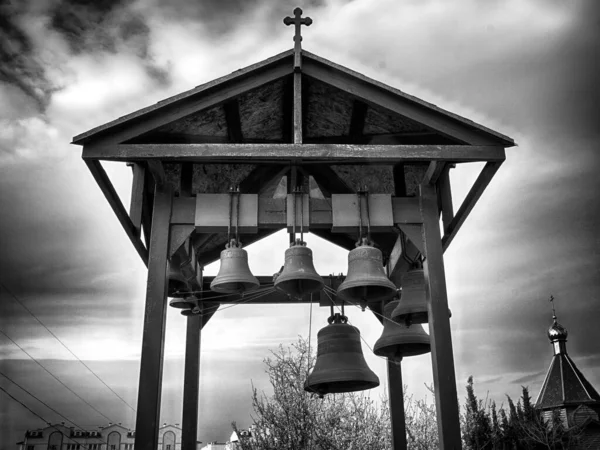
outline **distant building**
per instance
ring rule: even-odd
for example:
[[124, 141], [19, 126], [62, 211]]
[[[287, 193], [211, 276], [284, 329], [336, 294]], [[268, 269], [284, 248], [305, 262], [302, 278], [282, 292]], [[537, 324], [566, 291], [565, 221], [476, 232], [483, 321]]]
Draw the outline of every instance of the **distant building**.
[[[62, 423], [35, 430], [27, 430], [24, 441], [17, 444], [19, 450], [134, 450], [135, 431], [126, 428], [119, 424], [113, 424], [93, 430], [84, 430], [66, 426]], [[181, 438], [182, 430], [178, 426], [166, 424], [159, 429], [159, 437], [158, 450], [181, 450]], [[197, 442], [196, 448], [200, 450], [201, 443]]]
[[567, 353], [566, 344], [568, 332], [559, 322], [554, 314], [553, 322], [548, 331], [548, 336], [553, 346], [554, 354], [544, 382], [535, 404], [535, 408], [540, 411], [546, 421], [551, 420], [553, 415], [557, 412], [565, 428], [579, 427], [581, 430], [580, 441], [576, 449], [600, 449], [600, 395], [584, 376]]

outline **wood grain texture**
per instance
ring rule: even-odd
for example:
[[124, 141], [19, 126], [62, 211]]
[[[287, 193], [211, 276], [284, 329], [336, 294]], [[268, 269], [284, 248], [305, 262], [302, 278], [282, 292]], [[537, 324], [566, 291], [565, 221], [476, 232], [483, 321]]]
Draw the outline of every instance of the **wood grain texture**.
[[488, 162], [484, 167], [461, 205], [453, 219], [448, 225], [443, 238], [442, 239], [442, 245], [445, 252], [463, 224], [471, 211], [483, 193], [485, 189], [501, 165], [501, 162]]
[[161, 401], [165, 331], [167, 307], [166, 297], [167, 293], [167, 258], [169, 243], [169, 226], [171, 211], [172, 196], [170, 192], [164, 192], [157, 189], [154, 198], [153, 221], [150, 245], [146, 299], [141, 355], [136, 423], [135, 450], [156, 450], [158, 443], [158, 433]]
[[439, 224], [439, 218], [436, 188], [430, 185], [421, 185], [419, 200], [423, 223], [422, 234], [425, 259], [424, 268], [429, 321], [429, 327], [431, 343], [433, 375], [440, 449], [445, 450], [462, 448], [457, 391], [450, 323], [448, 315], [448, 304], [442, 246]]
[[148, 251], [141, 240], [134, 224], [130, 218], [111, 182], [99, 161], [89, 160], [85, 162], [116, 216], [143, 262], [147, 267], [148, 263]]
[[339, 144], [122, 144], [87, 148], [83, 149], [83, 159], [96, 159], [118, 161], [155, 160], [206, 162], [206, 163], [235, 162], [248, 164], [269, 162], [285, 164], [294, 161], [346, 164], [370, 163], [394, 164], [407, 161], [442, 161], [457, 162], [502, 161], [506, 158], [504, 148], [496, 146], [446, 145], [361, 145]]
[[139, 239], [141, 235], [142, 221], [142, 213], [144, 198], [145, 169], [142, 163], [132, 163], [133, 175], [131, 195], [129, 215], [132, 223], [135, 229], [136, 235]]
[[404, 403], [403, 392], [403, 386], [401, 364], [401, 359], [395, 360], [387, 358], [387, 364], [389, 399], [390, 416], [391, 420], [392, 442], [392, 450], [405, 450], [407, 446]]
[[186, 345], [184, 367], [183, 401], [182, 422], [181, 450], [197, 450], [198, 415], [200, 378], [200, 359], [202, 315], [192, 315], [187, 317], [186, 340]]

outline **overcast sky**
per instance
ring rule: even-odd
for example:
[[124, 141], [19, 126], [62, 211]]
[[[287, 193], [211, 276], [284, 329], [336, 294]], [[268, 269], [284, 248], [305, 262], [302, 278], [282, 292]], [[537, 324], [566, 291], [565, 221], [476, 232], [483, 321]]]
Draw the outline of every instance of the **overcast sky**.
[[[559, 319], [569, 331], [568, 351], [586, 377], [600, 390], [600, 242], [599, 69], [600, 17], [594, 1], [514, 0], [483, 2], [331, 0], [299, 4], [315, 23], [303, 31], [303, 48], [512, 137], [519, 145], [507, 150], [507, 159], [447, 252], [445, 258], [459, 395], [463, 398], [466, 378], [474, 375], [476, 392], [502, 403], [505, 393], [517, 398], [523, 384], [536, 396], [553, 354], [545, 333], [551, 323], [550, 294], [555, 296]], [[81, 148], [69, 144], [72, 137], [118, 117], [293, 47], [293, 29], [282, 24], [297, 2], [239, 1], [115, 1], [3, 0], [0, 9], [0, 281], [107, 384], [126, 401], [119, 400], [5, 291], [0, 287], [0, 329], [91, 406], [76, 397], [0, 333], [0, 371], [78, 425], [92, 428], [116, 421], [133, 429], [136, 403], [146, 270], [81, 159]], [[309, 333], [309, 306], [239, 306], [218, 312], [203, 331], [199, 438], [204, 442], [229, 438], [231, 420], [249, 426], [251, 385], [267, 388], [262, 360], [270, 349]], [[161, 422], [181, 423], [185, 320], [175, 311], [169, 311]], [[42, 427], [44, 423], [0, 391], [0, 450], [13, 449], [26, 429]], [[268, 276], [281, 266], [288, 237], [282, 234], [247, 248], [253, 273]], [[317, 270], [323, 274], [346, 272], [346, 253], [309, 236]], [[403, 376], [411, 394], [425, 396], [424, 382], [431, 381], [431, 358], [427, 355], [403, 361]], [[0, 386], [52, 423], [64, 420], [0, 375]], [[350, 311], [350, 320], [372, 346], [382, 330], [372, 314]], [[129, 197], [130, 171], [122, 165], [105, 165], [126, 205]], [[452, 179], [457, 205], [476, 173], [470, 168], [456, 168]], [[385, 363], [363, 346], [368, 362], [386, 386]], [[312, 340], [325, 322], [329, 310], [313, 307]], [[371, 395], [385, 395], [384, 388]]]

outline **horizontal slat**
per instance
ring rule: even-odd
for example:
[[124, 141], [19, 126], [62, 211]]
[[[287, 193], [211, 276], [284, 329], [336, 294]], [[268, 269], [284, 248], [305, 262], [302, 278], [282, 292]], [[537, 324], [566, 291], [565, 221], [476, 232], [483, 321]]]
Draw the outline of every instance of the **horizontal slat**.
[[347, 163], [361, 164], [372, 163], [394, 164], [400, 162], [423, 161], [473, 162], [480, 161], [502, 161], [506, 158], [504, 148], [499, 146], [472, 145], [361, 145], [339, 144], [119, 144], [102, 146], [84, 147], [82, 158], [118, 161], [152, 160], [185, 161], [212, 163], [234, 162], [241, 163], [274, 162], [286, 164], [290, 162]]

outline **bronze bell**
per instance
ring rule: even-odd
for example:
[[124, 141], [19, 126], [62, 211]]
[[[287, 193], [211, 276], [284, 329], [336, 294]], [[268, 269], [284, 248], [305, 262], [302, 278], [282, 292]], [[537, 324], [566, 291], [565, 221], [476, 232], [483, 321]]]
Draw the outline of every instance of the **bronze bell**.
[[382, 335], [376, 342], [373, 350], [376, 355], [389, 358], [399, 358], [424, 354], [431, 351], [430, 340], [430, 336], [426, 333], [421, 324], [413, 324], [409, 326], [402, 321], [398, 322], [393, 321], [390, 317], [395, 308], [403, 301], [401, 300], [395, 300], [384, 306], [384, 327]]
[[167, 297], [181, 298], [185, 297], [189, 295], [189, 288], [186, 280], [180, 270], [176, 269], [169, 263], [168, 278]]
[[169, 306], [179, 309], [190, 309], [196, 306], [197, 306], [197, 298], [193, 296], [187, 296], [183, 298], [174, 298], [169, 302]]
[[423, 269], [417, 269], [406, 272], [401, 275], [402, 295], [400, 300], [396, 308], [391, 314], [391, 318], [396, 321], [404, 321], [408, 324], [415, 323], [413, 324], [428, 323], [428, 312], [426, 296], [424, 273]]
[[362, 307], [369, 303], [376, 303], [392, 297], [396, 294], [397, 290], [396, 286], [387, 277], [383, 266], [382, 255], [380, 250], [367, 243], [363, 239], [363, 244], [349, 252], [348, 259], [348, 270], [346, 278], [340, 285], [337, 291], [337, 295], [342, 299], [352, 303], [360, 303]]
[[225, 250], [220, 253], [220, 267], [217, 275], [210, 284], [210, 290], [221, 293], [241, 293], [254, 290], [260, 286], [260, 282], [254, 277], [249, 268], [247, 251], [241, 248], [241, 244], [233, 238], [226, 246]]
[[329, 324], [318, 332], [318, 346], [316, 363], [305, 383], [304, 390], [316, 393], [321, 397], [326, 394], [360, 391], [373, 388], [379, 386], [379, 380], [377, 376], [368, 366], [363, 356], [359, 329], [347, 323], [347, 317], [337, 313], [328, 319]]
[[316, 271], [313, 264], [313, 255], [311, 249], [306, 247], [306, 243], [297, 239], [285, 252], [285, 260], [283, 269], [276, 278], [273, 286], [294, 298], [300, 298], [304, 295], [319, 291], [323, 288], [324, 284], [322, 277]]

